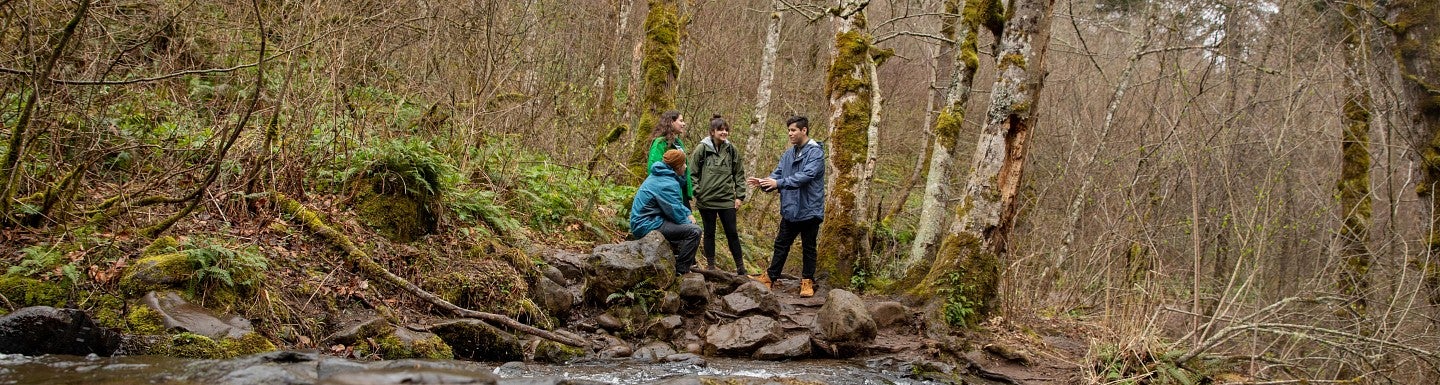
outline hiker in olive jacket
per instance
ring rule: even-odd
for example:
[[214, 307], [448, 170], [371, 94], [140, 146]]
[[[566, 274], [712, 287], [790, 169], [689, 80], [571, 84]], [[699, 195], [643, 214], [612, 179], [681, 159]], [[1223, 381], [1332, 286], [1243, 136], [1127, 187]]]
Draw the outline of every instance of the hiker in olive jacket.
[[707, 269], [715, 269], [717, 265], [715, 259], [715, 242], [716, 218], [721, 221], [737, 273], [746, 276], [742, 248], [736, 225], [736, 213], [746, 195], [745, 174], [737, 149], [730, 140], [730, 125], [719, 115], [715, 115], [710, 122], [710, 133], [692, 152], [688, 167], [694, 185], [695, 203], [700, 212], [704, 231], [702, 244]]

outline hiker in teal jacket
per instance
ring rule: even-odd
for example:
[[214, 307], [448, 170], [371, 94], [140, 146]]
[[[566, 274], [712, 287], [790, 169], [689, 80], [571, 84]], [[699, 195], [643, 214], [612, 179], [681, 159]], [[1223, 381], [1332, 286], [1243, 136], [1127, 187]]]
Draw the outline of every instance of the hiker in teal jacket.
[[[667, 111], [661, 115], [654, 131], [654, 135], [647, 159], [647, 165], [652, 165], [656, 162], [661, 162], [663, 154], [671, 149], [678, 150], [684, 153], [684, 144], [680, 137], [686, 132], [686, 123], [682, 115], [677, 111]], [[683, 186], [682, 195], [682, 201], [688, 208], [693, 195], [693, 187], [690, 178], [689, 170], [677, 170], [677, 178]]]
[[742, 249], [736, 224], [736, 213], [746, 195], [745, 174], [741, 159], [735, 146], [730, 140], [730, 125], [719, 115], [714, 115], [709, 124], [709, 134], [691, 153], [688, 169], [694, 186], [695, 206], [700, 213], [703, 226], [702, 249], [707, 269], [716, 269], [715, 250], [716, 219], [718, 218], [724, 229], [730, 251], [739, 275], [746, 275]]
[[653, 163], [649, 170], [649, 175], [639, 188], [632, 202], [630, 220], [631, 235], [638, 239], [657, 229], [666, 238], [675, 254], [676, 275], [688, 273], [694, 263], [696, 250], [700, 240], [701, 228], [691, 221], [691, 210], [681, 202], [681, 185], [676, 176], [685, 169], [685, 154], [678, 150], [671, 150], [664, 153], [662, 161]]

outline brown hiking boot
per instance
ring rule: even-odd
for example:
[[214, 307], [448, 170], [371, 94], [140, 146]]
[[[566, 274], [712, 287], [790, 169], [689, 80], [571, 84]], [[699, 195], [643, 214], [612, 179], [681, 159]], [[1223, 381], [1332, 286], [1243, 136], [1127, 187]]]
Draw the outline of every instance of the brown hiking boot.
[[766, 274], [760, 274], [762, 275], [752, 276], [751, 278], [763, 284], [768, 289], [773, 289], [773, 284]]
[[814, 284], [813, 280], [809, 279], [804, 279], [801, 281], [800, 296], [806, 298], [814, 296]]

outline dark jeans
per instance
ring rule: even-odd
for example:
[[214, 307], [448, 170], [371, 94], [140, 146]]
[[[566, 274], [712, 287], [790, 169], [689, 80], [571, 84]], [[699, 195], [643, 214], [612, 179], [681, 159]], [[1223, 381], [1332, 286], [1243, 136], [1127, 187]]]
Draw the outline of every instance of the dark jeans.
[[766, 275], [773, 281], [780, 277], [791, 247], [797, 235], [801, 238], [802, 248], [802, 278], [807, 279], [813, 279], [815, 273], [817, 238], [822, 218], [815, 218], [807, 220], [794, 222], [782, 219], [780, 223], [773, 249], [774, 253]]
[[741, 244], [736, 225], [736, 209], [731, 208], [727, 209], [700, 209], [704, 231], [703, 242], [703, 253], [708, 264], [712, 267], [716, 266], [715, 257], [715, 220], [718, 218], [723, 226], [729, 249], [734, 260], [737, 272], [741, 275], [746, 275]]
[[701, 228], [693, 223], [683, 224], [672, 223], [667, 220], [662, 222], [658, 230], [669, 242], [671, 247], [675, 254], [675, 267], [677, 275], [688, 273], [695, 261], [695, 255], [701, 234]]

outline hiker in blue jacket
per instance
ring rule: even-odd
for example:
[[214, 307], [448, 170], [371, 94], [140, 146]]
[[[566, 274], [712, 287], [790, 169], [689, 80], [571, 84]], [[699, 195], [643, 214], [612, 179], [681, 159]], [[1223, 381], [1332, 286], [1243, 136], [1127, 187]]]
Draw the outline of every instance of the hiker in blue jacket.
[[651, 163], [649, 174], [637, 191], [631, 206], [630, 225], [632, 236], [638, 239], [652, 231], [659, 230], [668, 241], [675, 254], [676, 275], [688, 273], [695, 261], [695, 257], [701, 234], [701, 228], [691, 220], [691, 211], [683, 201], [682, 185], [677, 177], [685, 172], [685, 152], [673, 149], [664, 152], [662, 161]]
[[786, 120], [788, 136], [793, 147], [784, 152], [776, 169], [766, 178], [748, 178], [747, 183], [768, 192], [780, 190], [781, 220], [774, 245], [771, 263], [765, 274], [754, 278], [771, 288], [774, 280], [780, 277], [791, 246], [798, 235], [802, 240], [802, 277], [800, 293], [802, 297], [813, 297], [818, 234], [824, 215], [825, 164], [823, 147], [808, 135], [808, 119], [803, 116], [793, 116]]

